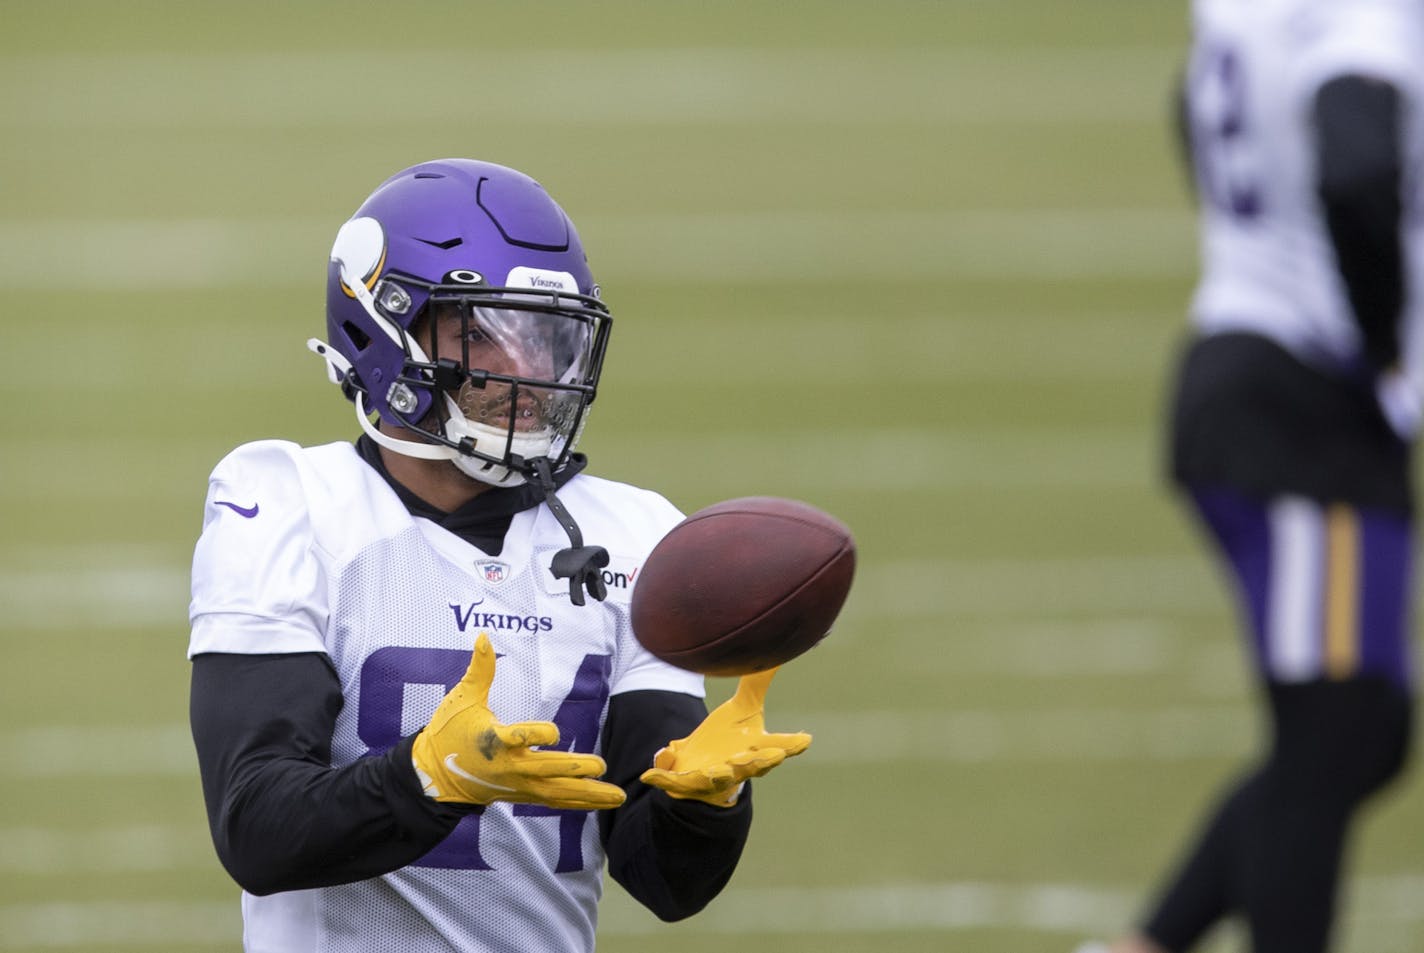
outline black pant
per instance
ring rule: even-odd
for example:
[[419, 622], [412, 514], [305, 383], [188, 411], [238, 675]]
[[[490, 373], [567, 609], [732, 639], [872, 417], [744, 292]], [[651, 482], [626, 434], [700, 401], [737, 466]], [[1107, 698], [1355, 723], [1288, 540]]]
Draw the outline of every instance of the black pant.
[[1255, 953], [1320, 953], [1328, 948], [1343, 854], [1353, 817], [1365, 799], [1399, 773], [1406, 756], [1412, 719], [1410, 698], [1397, 683], [1378, 677], [1268, 687], [1273, 726], [1273, 742], [1267, 757], [1229, 788], [1142, 930], [1168, 951], [1185, 952], [1222, 918], [1239, 912], [1247, 920]]

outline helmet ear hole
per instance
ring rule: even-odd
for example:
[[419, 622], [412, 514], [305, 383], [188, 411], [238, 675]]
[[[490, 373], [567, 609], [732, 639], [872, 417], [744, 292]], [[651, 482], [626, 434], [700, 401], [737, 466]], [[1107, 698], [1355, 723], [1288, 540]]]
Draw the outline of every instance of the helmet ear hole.
[[348, 338], [352, 343], [358, 353], [366, 350], [370, 342], [369, 336], [365, 333], [351, 321], [347, 321], [343, 323], [342, 327]]

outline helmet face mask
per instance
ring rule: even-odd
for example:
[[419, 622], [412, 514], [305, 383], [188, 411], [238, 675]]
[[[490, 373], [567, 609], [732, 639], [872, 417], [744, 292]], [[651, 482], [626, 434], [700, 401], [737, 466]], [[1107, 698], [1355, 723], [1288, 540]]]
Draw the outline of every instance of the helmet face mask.
[[430, 360], [409, 362], [406, 371], [429, 383], [447, 399], [434, 401], [426, 417], [409, 430], [442, 436], [463, 453], [454, 463], [474, 478], [503, 485], [498, 469], [519, 473], [532, 457], [547, 457], [556, 469], [575, 445], [594, 395], [607, 338], [608, 316], [595, 301], [578, 301], [562, 295], [557, 302], [521, 289], [482, 289], [478, 292], [443, 286], [431, 289], [425, 312], [415, 323], [413, 339]]
[[[442, 160], [406, 169], [383, 184], [338, 232], [328, 276], [327, 319], [330, 344], [349, 368], [327, 358], [355, 405], [364, 430], [385, 447], [414, 456], [449, 460], [474, 479], [500, 486], [523, 483], [534, 458], [545, 457], [556, 470], [573, 450], [595, 395], [612, 318], [597, 296], [574, 226], [537, 183], [512, 169], [471, 160]], [[369, 424], [369, 414], [416, 437], [417, 441], [392, 439]]]

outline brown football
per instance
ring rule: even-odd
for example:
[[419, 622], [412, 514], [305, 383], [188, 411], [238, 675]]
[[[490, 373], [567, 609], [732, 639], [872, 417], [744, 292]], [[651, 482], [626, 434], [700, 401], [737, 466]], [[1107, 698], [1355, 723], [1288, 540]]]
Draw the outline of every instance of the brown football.
[[850, 591], [857, 553], [851, 532], [840, 520], [805, 502], [777, 497], [749, 497], [724, 501], [696, 511], [668, 532], [652, 551], [638, 573], [631, 595], [631, 623], [637, 639], [653, 654], [674, 666], [712, 676], [738, 676], [781, 665], [812, 648], [827, 635]]

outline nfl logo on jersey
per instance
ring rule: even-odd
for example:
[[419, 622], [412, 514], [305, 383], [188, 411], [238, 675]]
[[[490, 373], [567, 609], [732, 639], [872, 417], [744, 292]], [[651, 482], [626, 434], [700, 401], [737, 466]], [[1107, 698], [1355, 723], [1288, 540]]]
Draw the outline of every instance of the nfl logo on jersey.
[[477, 567], [487, 583], [496, 584], [504, 581], [507, 576], [508, 566], [501, 562], [493, 561], [478, 562]]

